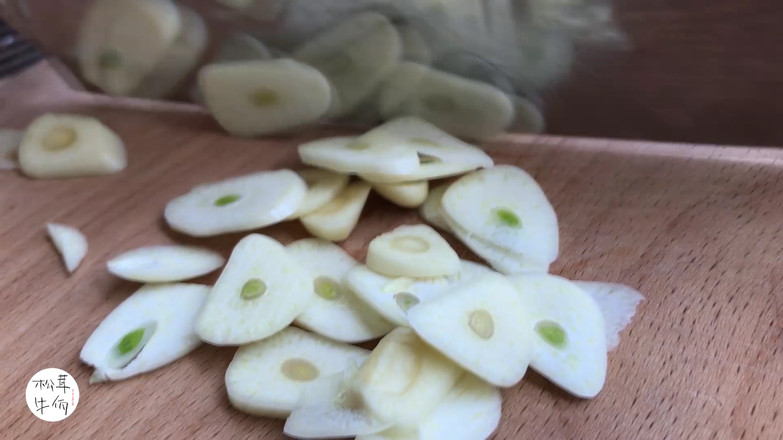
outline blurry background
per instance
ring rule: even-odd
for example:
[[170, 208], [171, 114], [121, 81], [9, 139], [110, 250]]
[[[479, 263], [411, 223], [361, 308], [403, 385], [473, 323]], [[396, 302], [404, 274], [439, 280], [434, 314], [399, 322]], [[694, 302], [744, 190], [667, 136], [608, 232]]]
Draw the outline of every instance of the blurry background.
[[[578, 44], [570, 73], [563, 82], [540, 92], [548, 133], [565, 135], [730, 144], [783, 145], [783, 125], [778, 121], [783, 114], [783, 27], [783, 9], [776, 0], [714, 0], [708, 3], [694, 0], [624, 0], [613, 2], [615, 22], [627, 38], [622, 44]], [[5, 0], [0, 3], [0, 14], [21, 33], [30, 37], [46, 52], [68, 57], [88, 0]], [[201, 12], [215, 36], [225, 29], [266, 32], [274, 29], [275, 19], [251, 19], [207, 0], [181, 1]], [[444, 7], [450, 7], [448, 1], [441, 1]], [[315, 24], [319, 17], [311, 16]], [[564, 0], [539, 0], [555, 2]]]

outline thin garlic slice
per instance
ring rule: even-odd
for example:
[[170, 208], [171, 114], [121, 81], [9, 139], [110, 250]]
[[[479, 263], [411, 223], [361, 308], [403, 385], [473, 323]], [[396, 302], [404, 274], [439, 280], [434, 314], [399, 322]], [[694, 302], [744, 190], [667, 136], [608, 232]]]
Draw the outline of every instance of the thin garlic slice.
[[443, 216], [449, 230], [465, 245], [472, 251], [487, 262], [492, 268], [501, 273], [507, 275], [519, 273], [539, 272], [544, 273], [549, 272], [549, 264], [545, 264], [538, 261], [531, 261], [524, 255], [516, 254], [504, 249], [498, 247], [480, 238], [476, 235], [463, 228], [448, 217], [444, 215]]
[[[417, 68], [410, 68], [408, 73], [414, 81], [409, 86], [400, 86], [393, 80], [387, 85], [381, 96], [381, 115], [388, 119], [406, 115], [419, 117], [454, 135], [477, 139], [484, 139], [501, 133], [513, 122], [515, 109], [511, 98], [498, 88], [484, 83], [422, 66]], [[387, 95], [397, 92], [401, 87], [406, 98], [394, 98]]]
[[419, 167], [419, 157], [416, 150], [404, 145], [397, 145], [387, 142], [375, 143], [359, 142], [355, 137], [334, 137], [307, 142], [298, 147], [298, 153], [303, 163], [313, 166], [324, 168], [340, 173], [352, 174], [359, 173], [371, 173], [403, 176], [413, 172]]
[[630, 287], [622, 284], [601, 282], [583, 281], [573, 282], [591, 296], [601, 310], [604, 321], [606, 341], [608, 351], [612, 351], [619, 345], [620, 339], [619, 335], [630, 323], [636, 312], [636, 307], [645, 299], [641, 293]]
[[514, 287], [499, 274], [490, 274], [467, 283], [443, 295], [412, 308], [408, 313], [410, 325], [422, 339], [468, 371], [496, 386], [511, 387], [522, 379], [533, 354], [534, 340], [531, 318]]
[[377, 433], [390, 427], [391, 423], [378, 419], [365, 408], [356, 394], [349, 387], [358, 367], [354, 365], [347, 368], [342, 372], [314, 381], [303, 390], [299, 401], [292, 411], [284, 426], [284, 434], [296, 438], [338, 438]]
[[538, 263], [539, 266], [545, 266], [557, 259], [559, 242], [557, 216], [543, 191], [532, 177], [519, 168], [508, 165], [500, 165], [464, 176], [453, 183], [445, 193], [441, 203], [444, 215], [459, 228], [451, 227], [458, 233], [462, 231], [509, 253], [518, 255], [525, 261]]
[[174, 2], [167, 0], [140, 0], [130, 1], [100, 0], [93, 3], [79, 27], [79, 33], [76, 45], [76, 52], [81, 73], [85, 80], [112, 95], [126, 96], [131, 94], [150, 73], [163, 62], [182, 29], [182, 19]]
[[402, 47], [399, 36], [395, 28], [387, 18], [377, 12], [363, 12], [349, 17], [344, 22], [318, 35], [295, 50], [292, 55], [293, 58], [311, 65], [320, 70], [334, 87], [337, 97], [337, 106], [330, 111], [330, 116], [343, 116], [352, 112], [363, 101], [370, 96], [387, 73], [396, 66], [401, 57]]
[[459, 272], [451, 276], [420, 279], [405, 277], [389, 277], [376, 273], [364, 266], [357, 266], [348, 273], [345, 279], [345, 284], [363, 301], [389, 321], [399, 326], [409, 326], [407, 312], [418, 304], [440, 296], [454, 289], [464, 283], [489, 273], [493, 273], [490, 269], [483, 265], [464, 260], [461, 260]]
[[376, 272], [389, 276], [421, 278], [444, 276], [456, 274], [460, 269], [460, 260], [457, 254], [450, 246], [435, 230], [428, 226], [421, 225], [404, 225], [374, 238], [369, 244], [366, 261], [367, 267]]
[[408, 430], [393, 427], [388, 430], [375, 434], [357, 436], [355, 440], [472, 440], [489, 438], [498, 426], [501, 417], [502, 397], [498, 389], [470, 374], [464, 374], [430, 415], [414, 429]]
[[575, 284], [563, 278], [541, 274], [512, 275], [509, 280], [518, 291], [519, 297], [531, 320], [526, 321], [528, 330], [534, 331], [532, 358], [529, 365], [558, 386], [577, 397], [586, 398], [594, 398], [601, 390], [605, 381], [607, 366], [607, 348], [605, 336], [605, 325], [601, 311], [593, 298]]
[[199, 14], [187, 7], [176, 5], [180, 18], [181, 28], [179, 33], [164, 55], [160, 63], [143, 79], [138, 87], [132, 92], [132, 96], [158, 99], [168, 97], [180, 87], [188, 73], [194, 68], [205, 51], [208, 40], [208, 30], [203, 20]]
[[442, 212], [441, 202], [443, 195], [450, 185], [450, 183], [445, 183], [431, 189], [424, 202], [419, 209], [419, 215], [427, 222], [445, 231], [450, 231], [450, 228], [445, 219]]
[[237, 409], [252, 414], [280, 418], [287, 417], [296, 405], [307, 385], [321, 378], [340, 373], [351, 365], [363, 362], [369, 354], [367, 350], [331, 340], [293, 327], [289, 327], [264, 340], [243, 346], [238, 349], [225, 374], [226, 388], [230, 402]]
[[349, 176], [330, 172], [325, 170], [311, 169], [306, 169], [297, 171], [307, 185], [307, 192], [301, 202], [296, 212], [287, 219], [294, 219], [310, 213], [322, 207], [335, 198], [347, 185], [349, 181]]
[[195, 237], [211, 236], [260, 228], [281, 222], [296, 212], [307, 191], [305, 181], [295, 172], [283, 169], [275, 171], [265, 171], [207, 184], [198, 185], [189, 192], [173, 199], [166, 205], [164, 216], [169, 226], [178, 231]]
[[432, 63], [432, 52], [423, 35], [414, 27], [408, 24], [395, 25], [399, 34], [402, 46], [402, 59], [426, 65]]
[[427, 197], [429, 185], [427, 181], [421, 181], [417, 182], [409, 182], [386, 184], [379, 183], [372, 184], [372, 188], [383, 197], [399, 206], [407, 208], [415, 208], [423, 204]]
[[45, 114], [32, 122], [26, 130], [18, 152], [18, 158], [21, 170], [27, 176], [40, 179], [49, 179], [90, 176], [117, 173], [125, 168], [127, 164], [126, 153], [122, 140], [110, 129], [95, 118], [65, 114]]
[[370, 191], [370, 186], [362, 182], [357, 182], [348, 185], [338, 196], [322, 207], [315, 211], [300, 218], [301, 223], [307, 231], [316, 237], [331, 241], [341, 241], [347, 238], [356, 227]]
[[332, 98], [331, 89], [328, 81], [319, 71], [309, 66], [290, 59], [241, 61], [206, 65], [199, 73], [199, 87], [203, 95], [205, 103], [210, 112], [220, 125], [229, 133], [240, 136], [257, 136], [280, 132], [316, 122], [330, 107]]
[[144, 247], [125, 252], [113, 258], [107, 262], [107, 269], [114, 275], [127, 280], [146, 283], [172, 282], [183, 281], [205, 275], [223, 266], [225, 259], [218, 253], [207, 249], [189, 246], [170, 245]]
[[86, 238], [78, 229], [68, 226], [50, 222], [47, 226], [47, 232], [55, 247], [60, 254], [68, 272], [70, 273], [74, 272], [86, 255], [88, 248], [88, 243]]
[[380, 341], [367, 360], [359, 369], [351, 384], [351, 389], [360, 396], [361, 401], [371, 414], [380, 419], [402, 427], [414, 427], [431, 413], [446, 395], [463, 372], [460, 368], [421, 340], [414, 332], [406, 328], [397, 328]]
[[87, 340], [80, 354], [80, 360], [96, 368], [90, 383], [122, 380], [164, 366], [184, 356], [200, 345], [201, 341], [194, 331], [195, 320], [210, 290], [208, 286], [193, 284], [158, 284], [144, 286], [125, 300], [104, 319]]
[[489, 167], [493, 166], [493, 161], [484, 151], [477, 147], [466, 143], [452, 136], [430, 123], [415, 117], [399, 117], [358, 137], [356, 141], [373, 145], [387, 145], [399, 148], [406, 146], [417, 151], [419, 158], [419, 167], [406, 175], [399, 176], [380, 173], [361, 173], [362, 177], [370, 181], [384, 183], [435, 179], [462, 173], [484, 167]]
[[354, 343], [375, 339], [388, 333], [393, 329], [393, 325], [359, 299], [342, 281], [345, 275], [359, 264], [339, 246], [325, 240], [313, 239], [302, 239], [289, 244], [286, 249], [290, 255], [308, 271], [311, 287], [315, 294], [311, 303], [294, 321], [297, 325], [337, 341]]
[[310, 304], [314, 293], [310, 287], [307, 274], [298, 262], [294, 260], [280, 243], [271, 238], [257, 234], [251, 234], [242, 239], [235, 247], [229, 260], [215, 285], [196, 322], [196, 331], [203, 340], [214, 345], [241, 345], [267, 338], [291, 324]]

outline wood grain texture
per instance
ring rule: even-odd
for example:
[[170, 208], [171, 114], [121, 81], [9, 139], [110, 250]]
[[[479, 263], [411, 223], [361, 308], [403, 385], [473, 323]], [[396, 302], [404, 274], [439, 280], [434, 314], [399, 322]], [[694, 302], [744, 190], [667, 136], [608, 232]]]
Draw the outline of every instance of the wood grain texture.
[[[519, 164], [538, 180], [552, 201], [561, 222], [561, 255], [552, 272], [574, 279], [616, 281], [636, 287], [647, 296], [630, 328], [623, 333], [619, 348], [610, 354], [607, 384], [601, 394], [591, 402], [570, 397], [530, 371], [522, 383], [504, 391], [503, 419], [494, 439], [540, 438], [569, 439], [780, 439], [783, 434], [783, 191], [783, 151], [754, 148], [632, 143], [597, 140], [508, 136], [486, 146], [499, 163]], [[235, 350], [204, 345], [189, 356], [152, 373], [116, 384], [88, 386], [91, 369], [79, 362], [79, 349], [101, 319], [139, 286], [112, 277], [104, 268], [108, 257], [142, 245], [177, 242], [204, 245], [228, 255], [241, 234], [194, 240], [167, 230], [161, 215], [166, 202], [197, 184], [257, 170], [298, 166], [293, 147], [301, 138], [246, 140], [226, 137], [205, 114], [180, 110], [146, 109], [132, 102], [119, 103], [66, 91], [42, 64], [23, 76], [0, 84], [0, 126], [21, 128], [38, 114], [53, 109], [97, 116], [121, 135], [129, 152], [129, 169], [114, 176], [53, 181], [33, 181], [10, 172], [0, 173], [0, 382], [5, 404], [0, 426], [3, 438], [193, 438], [282, 439], [282, 422], [248, 416], [230, 407], [222, 378]], [[46, 423], [32, 416], [23, 403], [24, 386], [34, 373], [46, 367], [61, 367], [74, 375], [82, 390], [78, 410], [62, 423]], [[343, 245], [354, 257], [363, 258], [370, 238], [399, 224], [420, 222], [415, 212], [396, 208], [373, 195], [357, 230]], [[80, 228], [90, 240], [90, 251], [81, 267], [69, 277], [45, 235], [44, 225], [52, 220]], [[298, 224], [290, 223], [262, 230], [285, 243], [307, 235]], [[452, 240], [462, 256], [476, 258]]]
[[[783, 110], [783, 61], [779, 50], [783, 43], [783, 10], [777, 0], [714, 0], [708, 3], [701, 0], [612, 0], [620, 28], [627, 33], [631, 46], [626, 50], [582, 50], [569, 80], [547, 93], [544, 100], [548, 132], [563, 135], [748, 145], [783, 145], [783, 126], [778, 122]], [[49, 53], [71, 56], [79, 18], [90, 0], [55, 1], [51, 0], [26, 0], [33, 20], [24, 20], [9, 0], [5, 9], [0, 4], [0, 15], [7, 15], [10, 22], [28, 35], [33, 35]], [[242, 29], [259, 32], [259, 23], [240, 21]], [[226, 31], [214, 16], [212, 24], [213, 35]], [[182, 3], [203, 7], [210, 0], [187, 0]]]

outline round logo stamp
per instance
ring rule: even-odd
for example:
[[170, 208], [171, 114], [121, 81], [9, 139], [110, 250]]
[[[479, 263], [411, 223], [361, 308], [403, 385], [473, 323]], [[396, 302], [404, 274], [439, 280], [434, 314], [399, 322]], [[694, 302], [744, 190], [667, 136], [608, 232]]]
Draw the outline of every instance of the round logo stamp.
[[31, 412], [40, 419], [50, 422], [60, 421], [70, 416], [77, 407], [79, 400], [79, 389], [75, 380], [70, 374], [63, 370], [55, 368], [48, 368], [38, 372], [29, 380], [26, 390], [26, 401]]

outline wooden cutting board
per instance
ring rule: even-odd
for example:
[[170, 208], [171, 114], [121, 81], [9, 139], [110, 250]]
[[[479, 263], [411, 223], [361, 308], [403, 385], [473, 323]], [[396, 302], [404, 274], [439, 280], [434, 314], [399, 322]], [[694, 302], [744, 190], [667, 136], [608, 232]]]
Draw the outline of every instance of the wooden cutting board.
[[[540, 182], [559, 214], [562, 252], [552, 271], [571, 279], [616, 281], [634, 286], [647, 296], [630, 328], [623, 333], [620, 347], [610, 354], [607, 384], [596, 400], [573, 399], [531, 371], [520, 385], [504, 391], [503, 419], [494, 439], [539, 438], [562, 439], [781, 439], [783, 430], [783, 154], [779, 149], [681, 145], [542, 137], [507, 136], [486, 146], [498, 163], [521, 165]], [[0, 83], [0, 126], [20, 128], [44, 111], [66, 111], [98, 116], [126, 141], [130, 162], [127, 170], [114, 176], [54, 181], [33, 181], [11, 172], [0, 172], [0, 385], [4, 398], [0, 429], [3, 438], [105, 439], [110, 438], [282, 438], [282, 422], [248, 416], [231, 408], [222, 378], [235, 350], [204, 345], [185, 358], [155, 372], [116, 384], [88, 386], [91, 369], [79, 362], [80, 347], [102, 318], [139, 286], [110, 276], [104, 268], [108, 257], [145, 244], [180, 243], [204, 245], [228, 255], [241, 234], [196, 240], [168, 231], [161, 217], [166, 202], [197, 184], [257, 170], [298, 166], [294, 145], [303, 139], [326, 134], [326, 130], [294, 138], [247, 140], [228, 137], [205, 114], [189, 108], [171, 109], [68, 92], [44, 64], [19, 77]], [[59, 423], [41, 422], [24, 405], [25, 386], [34, 373], [46, 367], [62, 368], [76, 377], [82, 396], [74, 415]], [[361, 259], [370, 238], [399, 224], [420, 222], [415, 211], [399, 209], [373, 196], [356, 231], [342, 246]], [[43, 228], [51, 220], [80, 228], [90, 240], [90, 251], [80, 269], [68, 277]], [[285, 243], [307, 235], [300, 225], [291, 223], [262, 230]], [[464, 257], [476, 258], [453, 241]]]

